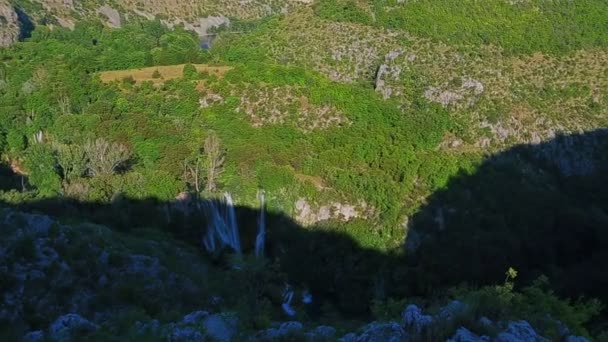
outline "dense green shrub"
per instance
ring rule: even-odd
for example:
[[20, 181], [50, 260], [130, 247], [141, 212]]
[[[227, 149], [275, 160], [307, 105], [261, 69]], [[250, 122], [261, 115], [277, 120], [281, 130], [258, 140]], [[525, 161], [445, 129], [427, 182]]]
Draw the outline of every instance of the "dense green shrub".
[[48, 146], [43, 144], [37, 143], [29, 147], [26, 152], [25, 165], [29, 172], [29, 182], [39, 190], [42, 195], [47, 196], [56, 195], [60, 191], [61, 185], [61, 181], [57, 171], [57, 163], [52, 149]]
[[[396, 29], [403, 29], [417, 36], [433, 38], [448, 43], [463, 45], [491, 44], [500, 46], [510, 53], [531, 53], [537, 51], [556, 54], [560, 54], [583, 48], [608, 46], [608, 31], [600, 28], [608, 25], [608, 6], [603, 0], [593, 0], [571, 1], [566, 0], [550, 1], [537, 0], [516, 2], [497, 0], [478, 1], [468, 0], [451, 0], [445, 1], [421, 0], [399, 3], [394, 0], [373, 0], [358, 2], [345, 0], [317, 1], [316, 13], [323, 18], [367, 24]], [[372, 21], [365, 8], [374, 13], [376, 20]]]

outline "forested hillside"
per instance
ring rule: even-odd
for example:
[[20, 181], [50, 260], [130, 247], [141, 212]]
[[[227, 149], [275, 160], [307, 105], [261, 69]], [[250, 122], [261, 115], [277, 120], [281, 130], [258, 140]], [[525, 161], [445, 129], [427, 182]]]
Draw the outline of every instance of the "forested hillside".
[[[0, 307], [0, 335], [18, 339], [31, 330], [61, 341], [49, 327], [70, 312], [88, 318], [81, 333], [90, 338], [172, 338], [181, 316], [199, 309], [221, 316], [234, 341], [253, 335], [260, 340], [279, 339], [265, 330], [282, 321], [296, 320], [304, 326], [279, 337], [288, 340], [334, 340], [366, 322], [393, 320], [411, 302], [434, 314], [430, 320], [407, 317], [386, 335], [409, 340], [446, 340], [462, 329], [497, 340], [519, 319], [530, 323], [539, 335], [558, 341], [578, 335], [600, 340], [608, 335], [605, 306], [608, 302], [608, 200], [606, 196], [608, 96], [608, 4], [601, 0], [395, 1], [391, 0], [237, 1], [63, 1], [19, 0], [0, 2], [0, 62], [0, 186], [1, 258], [0, 289], [6, 294]], [[297, 313], [291, 316], [283, 295], [291, 292], [311, 295], [294, 306]], [[218, 338], [207, 324], [181, 340]], [[356, 332], [360, 341], [382, 340], [376, 326]], [[459, 299], [457, 319], [444, 317], [442, 306]], [[320, 324], [333, 326], [335, 336], [326, 336], [311, 328]], [[120, 279], [121, 273], [135, 278], [148, 271], [145, 283]], [[47, 264], [43, 250], [52, 250], [58, 257]], [[173, 286], [198, 299], [174, 295]], [[53, 284], [45, 295], [38, 282]], [[59, 280], [64, 273], [72, 285]]]

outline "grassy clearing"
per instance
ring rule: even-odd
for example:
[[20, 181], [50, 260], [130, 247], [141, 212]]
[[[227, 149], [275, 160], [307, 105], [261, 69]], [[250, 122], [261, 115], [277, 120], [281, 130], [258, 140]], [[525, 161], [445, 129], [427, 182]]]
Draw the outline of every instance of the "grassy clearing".
[[[109, 83], [113, 81], [120, 81], [132, 77], [137, 84], [150, 81], [156, 85], [161, 84], [168, 80], [179, 78], [183, 77], [183, 71], [185, 64], [177, 64], [179, 65], [158, 66], [143, 68], [111, 71], [100, 72], [100, 80], [105, 83]], [[232, 67], [224, 66], [214, 66], [206, 64], [194, 64], [198, 72], [206, 72], [213, 76], [222, 77], [229, 71], [233, 68]], [[159, 77], [154, 77], [155, 71], [158, 71]]]

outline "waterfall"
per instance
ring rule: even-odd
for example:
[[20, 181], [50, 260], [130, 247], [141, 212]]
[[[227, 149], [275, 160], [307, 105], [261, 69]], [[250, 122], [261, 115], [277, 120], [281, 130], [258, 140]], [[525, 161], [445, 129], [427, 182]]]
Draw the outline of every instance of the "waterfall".
[[258, 233], [256, 237], [255, 248], [255, 256], [258, 258], [263, 257], [264, 255], [266, 223], [265, 218], [265, 194], [263, 190], [258, 192], [258, 196], [260, 203], [260, 214], [258, 224]]
[[203, 240], [203, 244], [207, 251], [211, 253], [215, 252], [218, 247], [229, 246], [240, 256], [242, 253], [240, 242], [239, 234], [233, 200], [229, 193], [225, 193], [223, 201], [212, 201], [204, 202], [204, 212], [207, 219], [207, 232]]
[[[242, 252], [234, 205], [232, 197], [227, 191], [222, 199], [210, 201], [197, 202], [198, 208], [203, 211], [207, 221], [207, 231], [203, 239], [203, 246], [209, 253], [213, 253], [227, 246], [234, 250], [239, 258], [242, 256]], [[255, 254], [256, 258], [263, 258], [264, 254], [266, 233], [265, 194], [263, 190], [258, 192], [258, 198], [260, 202], [260, 209], [258, 221], [258, 231], [255, 243]], [[292, 317], [296, 315], [296, 310], [292, 307], [292, 303], [295, 292], [287, 283], [283, 293], [283, 302], [281, 306], [286, 315]], [[312, 294], [306, 289], [302, 295], [302, 304], [309, 304], [313, 302]], [[240, 267], [234, 267], [240, 270]]]
[[283, 295], [283, 302], [282, 307], [284, 312], [289, 316], [295, 316], [296, 312], [291, 306], [291, 302], [293, 298], [294, 294], [293, 290], [291, 288], [287, 283]]
[[[240, 257], [242, 253], [236, 216], [233, 200], [231, 194], [226, 192], [223, 199], [218, 201], [209, 201], [203, 202], [202, 208], [207, 219], [207, 232], [203, 239], [203, 246], [208, 252], [213, 253], [225, 246], [232, 248]], [[265, 198], [265, 192], [263, 190], [258, 193], [258, 198], [260, 202], [260, 212], [258, 222], [258, 231], [255, 243], [255, 256], [260, 259], [264, 254], [266, 231]]]

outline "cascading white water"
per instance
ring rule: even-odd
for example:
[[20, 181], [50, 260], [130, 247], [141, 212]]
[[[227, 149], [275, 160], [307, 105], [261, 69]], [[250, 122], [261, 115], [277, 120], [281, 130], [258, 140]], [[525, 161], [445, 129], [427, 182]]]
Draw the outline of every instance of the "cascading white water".
[[[242, 253], [234, 205], [232, 197], [229, 193], [225, 193], [223, 200], [202, 202], [202, 206], [198, 203], [200, 209], [202, 209], [207, 218], [207, 232], [203, 239], [203, 243], [204, 247], [209, 253], [213, 253], [226, 246], [231, 247], [237, 254], [240, 257]], [[260, 202], [260, 212], [258, 222], [258, 231], [255, 243], [255, 256], [258, 258], [264, 257], [266, 226], [265, 203], [265, 194], [263, 190], [258, 193], [258, 198]], [[283, 295], [283, 302], [281, 306], [283, 310], [288, 316], [292, 317], [296, 315], [296, 311], [292, 306], [292, 302], [294, 295], [294, 291], [287, 283]], [[302, 304], [308, 304], [312, 303], [312, 296], [307, 289], [302, 295]]]
[[226, 214], [229, 218], [230, 236], [233, 240], [233, 244], [240, 255], [241, 252], [241, 248], [239, 234], [233, 200], [231, 194], [225, 191], [224, 195], [226, 202]]
[[203, 239], [203, 244], [207, 251], [211, 253], [216, 252], [219, 243], [220, 247], [229, 246], [240, 256], [242, 253], [238, 228], [236, 220], [236, 216], [232, 197], [229, 193], [225, 193], [223, 202], [218, 203], [213, 201], [204, 202], [204, 211], [208, 222], [207, 233]]
[[255, 257], [259, 258], [264, 256], [266, 228], [265, 215], [265, 194], [263, 190], [258, 192], [258, 196], [260, 203], [260, 214], [258, 224], [258, 233], [256, 237], [255, 248]]
[[293, 300], [294, 293], [290, 286], [287, 283], [283, 295], [283, 299], [282, 308], [283, 310], [287, 315], [292, 317], [295, 316], [296, 312], [291, 306], [292, 298]]

